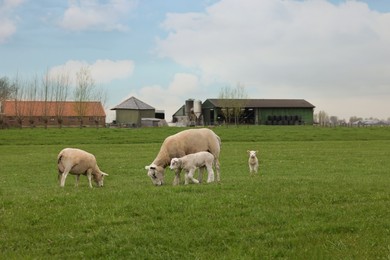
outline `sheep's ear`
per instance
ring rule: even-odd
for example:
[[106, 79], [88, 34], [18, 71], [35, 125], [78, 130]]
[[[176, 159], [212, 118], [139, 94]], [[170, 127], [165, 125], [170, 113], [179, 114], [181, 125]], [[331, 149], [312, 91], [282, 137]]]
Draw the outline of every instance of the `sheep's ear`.
[[102, 175], [107, 176], [108, 176], [108, 174], [103, 172], [101, 172]]
[[248, 153], [251, 151], [247, 150], [247, 154]]

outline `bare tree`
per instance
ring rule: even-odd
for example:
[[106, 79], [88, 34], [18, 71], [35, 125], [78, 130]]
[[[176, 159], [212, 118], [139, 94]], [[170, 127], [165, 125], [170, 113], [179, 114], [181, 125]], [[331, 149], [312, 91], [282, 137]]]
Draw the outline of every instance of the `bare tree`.
[[53, 88], [53, 83], [51, 79], [50, 81], [49, 73], [47, 72], [42, 79], [42, 86], [40, 90], [41, 91], [40, 96], [42, 99], [44, 103], [41, 107], [41, 115], [44, 125], [44, 126], [46, 130], [48, 125], [50, 114], [50, 112], [52, 108], [53, 94], [54, 93]]
[[102, 106], [104, 110], [107, 99], [107, 93], [104, 89], [100, 88], [95, 90], [92, 97], [92, 100], [97, 101], [93, 104], [95, 105], [92, 107], [92, 113], [94, 116], [94, 121], [97, 129], [98, 128], [101, 122], [100, 121], [100, 117], [98, 113], [100, 110], [99, 101]]
[[337, 116], [330, 116], [329, 120], [332, 125], [334, 126], [338, 125], [338, 121], [339, 121]]
[[24, 119], [26, 114], [26, 107], [24, 102], [26, 98], [25, 84], [20, 79], [18, 75], [16, 75], [16, 76], [13, 83], [15, 90], [14, 96], [15, 112], [16, 119], [18, 123], [20, 128], [22, 128]]
[[37, 113], [37, 109], [38, 109], [36, 101], [38, 100], [38, 78], [35, 76], [32, 80], [27, 83], [26, 95], [27, 99], [26, 105], [26, 110], [27, 114], [29, 123], [30, 123], [30, 127], [34, 127], [36, 117]]
[[55, 112], [58, 124], [61, 129], [62, 127], [64, 114], [65, 104], [67, 100], [68, 96], [68, 92], [70, 83], [70, 80], [69, 73], [63, 73], [55, 76], [54, 81], [54, 95], [53, 93], [55, 104]]
[[239, 119], [246, 105], [247, 99], [247, 95], [245, 90], [245, 86], [241, 84], [237, 84], [236, 88], [225, 87], [221, 89], [219, 96], [219, 104], [221, 107], [221, 111], [225, 119], [227, 124], [231, 122], [233, 117], [236, 127], [239, 123]]
[[329, 124], [329, 118], [328, 114], [324, 111], [319, 111], [318, 116], [318, 122], [320, 126], [325, 126]]
[[361, 117], [353, 116], [351, 118], [350, 116], [349, 123], [351, 124], [355, 122], [363, 120]]
[[83, 118], [85, 117], [86, 113], [87, 106], [86, 101], [90, 101], [92, 97], [93, 91], [95, 87], [95, 83], [91, 75], [91, 73], [88, 67], [82, 67], [78, 73], [76, 75], [76, 87], [74, 91], [75, 110], [78, 116], [80, 123], [80, 129], [83, 125]]

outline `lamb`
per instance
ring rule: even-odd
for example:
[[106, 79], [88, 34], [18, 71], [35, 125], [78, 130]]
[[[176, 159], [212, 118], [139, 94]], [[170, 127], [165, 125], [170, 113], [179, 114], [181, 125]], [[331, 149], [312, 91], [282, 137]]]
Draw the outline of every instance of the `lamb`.
[[76, 175], [76, 186], [78, 186], [80, 175], [86, 175], [89, 181], [89, 185], [92, 189], [92, 176], [98, 187], [103, 187], [104, 176], [109, 176], [100, 170], [96, 162], [96, 159], [94, 155], [83, 150], [74, 148], [65, 148], [59, 153], [57, 158], [58, 174], [58, 178], [61, 187], [65, 187], [65, 181], [68, 173]]
[[[189, 154], [204, 151], [210, 152], [214, 157], [214, 162], [218, 183], [220, 180], [220, 170], [219, 157], [221, 145], [221, 138], [211, 130], [206, 128], [202, 128], [200, 129], [188, 129], [167, 137], [162, 144], [159, 152], [154, 160], [150, 165], [145, 167], [148, 171], [147, 175], [151, 178], [153, 184], [160, 187], [164, 182], [164, 173], [165, 169], [170, 163], [172, 158], [179, 158]], [[180, 181], [180, 170], [176, 168], [173, 185], [178, 185]]]
[[251, 150], [247, 150], [247, 152], [249, 155], [248, 163], [249, 167], [250, 174], [257, 173], [258, 171], [259, 163], [258, 159], [256, 155], [257, 155], [258, 151]]
[[187, 155], [180, 158], [174, 158], [171, 160], [170, 167], [171, 170], [185, 170], [185, 185], [187, 185], [190, 179], [194, 183], [199, 183], [199, 181], [193, 177], [195, 171], [198, 167], [202, 177], [202, 173], [205, 167], [208, 173], [208, 178], [207, 182], [209, 183], [214, 181], [214, 173], [213, 168], [214, 156], [210, 153], [205, 151]]

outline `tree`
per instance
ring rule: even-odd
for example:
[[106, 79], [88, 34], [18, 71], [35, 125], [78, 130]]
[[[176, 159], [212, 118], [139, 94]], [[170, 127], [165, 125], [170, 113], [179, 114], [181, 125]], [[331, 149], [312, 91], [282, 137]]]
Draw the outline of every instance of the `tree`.
[[32, 127], [34, 126], [37, 107], [37, 103], [35, 102], [39, 99], [38, 96], [38, 79], [36, 76], [32, 81], [28, 82], [26, 92], [27, 101], [31, 101], [27, 103], [26, 111], [28, 116], [28, 120], [30, 124], [31, 128]]
[[2, 128], [4, 127], [3, 110], [3, 104], [2, 102], [6, 100], [11, 99], [12, 97], [15, 93], [15, 86], [8, 81], [10, 80], [6, 77], [2, 77], [4, 78], [0, 78], [0, 124]]
[[221, 111], [224, 117], [227, 124], [231, 122], [233, 117], [235, 125], [239, 125], [239, 119], [242, 113], [242, 111], [246, 104], [247, 99], [247, 95], [245, 90], [245, 86], [239, 83], [236, 88], [226, 87], [222, 88], [219, 94], [219, 104], [221, 108]]
[[62, 128], [63, 119], [65, 106], [65, 103], [68, 97], [68, 91], [70, 83], [70, 78], [68, 73], [61, 73], [63, 74], [56, 75], [53, 80], [54, 82], [54, 94], [53, 94], [55, 102], [55, 110], [57, 121], [59, 125], [60, 128]]
[[[101, 105], [102, 103], [103, 109], [105, 106], [105, 104], [107, 100], [107, 93], [105, 90], [101, 89], [96, 89], [93, 94], [93, 97], [92, 97], [94, 101], [100, 101]], [[97, 129], [98, 127], [99, 129], [100, 121], [100, 116], [99, 118], [98, 113], [100, 106], [96, 103], [94, 103], [94, 105], [92, 108], [92, 112], [94, 116], [94, 121]]]
[[40, 90], [40, 96], [42, 99], [44, 103], [41, 107], [41, 111], [42, 119], [44, 123], [45, 128], [46, 130], [48, 125], [49, 119], [49, 112], [51, 109], [51, 107], [53, 99], [53, 93], [54, 93], [53, 89], [53, 85], [54, 85], [50, 79], [50, 78], [48, 71], [42, 79], [42, 86]]
[[350, 116], [349, 123], [351, 124], [355, 122], [363, 120], [361, 117], [353, 116], [351, 118]]
[[318, 116], [318, 122], [320, 126], [326, 126], [329, 122], [329, 118], [328, 114], [324, 111], [319, 111]]
[[82, 128], [83, 124], [83, 118], [85, 117], [86, 113], [87, 106], [86, 105], [86, 101], [90, 101], [92, 97], [93, 91], [95, 87], [95, 83], [91, 75], [89, 68], [84, 66], [85, 67], [81, 67], [80, 71], [76, 73], [76, 87], [74, 91], [75, 110], [78, 116], [80, 123], [80, 128]]
[[15, 92], [15, 86], [8, 81], [10, 80], [6, 77], [2, 77], [4, 78], [0, 78], [0, 102], [3, 101], [7, 100], [11, 98]]
[[20, 127], [21, 128], [22, 128], [24, 119], [26, 112], [26, 107], [24, 102], [26, 98], [25, 83], [20, 80], [18, 75], [16, 75], [16, 76], [13, 83], [12, 82], [14, 89], [15, 87], [15, 91], [13, 96], [15, 104], [15, 113], [16, 119]]
[[338, 124], [338, 120], [339, 121], [337, 116], [330, 116], [329, 120], [333, 126], [336, 126]]

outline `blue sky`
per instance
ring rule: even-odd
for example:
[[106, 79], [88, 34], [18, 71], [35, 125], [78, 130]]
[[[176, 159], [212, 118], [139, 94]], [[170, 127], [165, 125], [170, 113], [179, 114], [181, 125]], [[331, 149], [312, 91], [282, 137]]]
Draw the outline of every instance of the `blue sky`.
[[115, 116], [110, 109], [132, 95], [158, 109], [165, 110], [168, 122], [172, 115], [188, 98], [204, 100], [208, 98], [217, 98], [222, 87], [244, 86], [249, 98], [292, 98], [305, 99], [317, 107], [315, 112], [323, 110], [329, 114], [348, 120], [352, 116], [390, 119], [390, 0], [345, 1], [341, 0], [219, 0], [82, 0], [57, 1], [45, 0], [0, 0], [0, 76], [30, 78], [50, 73], [76, 72], [83, 66], [88, 66], [97, 86], [106, 90], [109, 95], [106, 104], [109, 121]]

